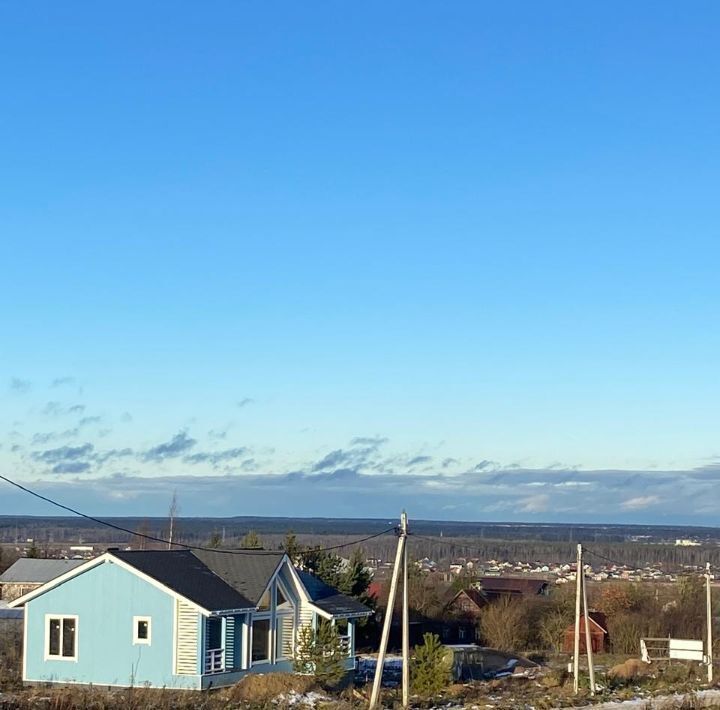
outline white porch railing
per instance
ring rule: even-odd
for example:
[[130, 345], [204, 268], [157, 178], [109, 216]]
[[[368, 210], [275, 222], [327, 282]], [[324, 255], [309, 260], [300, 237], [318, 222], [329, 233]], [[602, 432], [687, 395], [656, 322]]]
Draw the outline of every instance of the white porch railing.
[[207, 649], [205, 656], [205, 673], [210, 674], [224, 672], [224, 649]]
[[343, 635], [339, 637], [340, 645], [344, 655], [349, 656], [351, 652], [351, 637], [348, 635]]

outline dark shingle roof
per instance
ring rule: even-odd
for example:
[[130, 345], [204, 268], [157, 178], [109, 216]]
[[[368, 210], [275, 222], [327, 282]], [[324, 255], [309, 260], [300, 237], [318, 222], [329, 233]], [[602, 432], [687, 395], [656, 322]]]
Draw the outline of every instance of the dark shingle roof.
[[[282, 552], [260, 552], [249, 554], [230, 554], [207, 550], [158, 550], [154, 551], [110, 551], [110, 554], [127, 563], [208, 611], [255, 608], [274, 574], [284, 557]], [[342, 594], [309, 573], [299, 572], [301, 580], [315, 606], [333, 616], [346, 616], [370, 614], [371, 610], [356, 599]]]
[[283, 552], [261, 552], [250, 554], [227, 554], [219, 552], [199, 550], [193, 552], [211, 571], [252, 602], [253, 606], [257, 605], [270, 580], [280, 564], [284, 556]]
[[447, 606], [451, 606], [463, 595], [472, 601], [479, 609], [486, 605], [488, 600], [484, 593], [477, 589], [471, 587], [461, 590], [449, 599]]
[[150, 550], [148, 551], [111, 551], [110, 554], [125, 562], [208, 611], [255, 608], [255, 603], [246, 597], [215, 573], [190, 550]]
[[319, 579], [307, 572], [298, 570], [299, 576], [309, 595], [313, 605], [334, 616], [343, 616], [367, 614], [371, 614], [373, 611], [356, 599], [340, 593], [335, 589], [327, 585]]
[[547, 588], [549, 583], [546, 580], [534, 578], [499, 577], [483, 577], [479, 580], [482, 591], [488, 595], [509, 594], [525, 595], [528, 596], [540, 594]]

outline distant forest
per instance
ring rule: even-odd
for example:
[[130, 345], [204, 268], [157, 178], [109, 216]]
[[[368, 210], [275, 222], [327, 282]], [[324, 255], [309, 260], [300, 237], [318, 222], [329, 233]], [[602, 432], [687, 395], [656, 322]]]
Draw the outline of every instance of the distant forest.
[[[456, 558], [538, 563], [561, 563], [574, 561], [576, 544], [581, 541], [590, 551], [619, 563], [635, 567], [662, 565], [667, 571], [676, 571], [685, 566], [720, 565], [720, 531], [714, 528], [667, 526], [647, 526], [487, 523], [411, 521], [410, 553], [415, 560], [427, 557], [444, 566]], [[177, 541], [193, 545], [219, 544], [224, 547], [237, 547], [249, 531], [256, 531], [265, 549], [281, 549], [287, 532], [293, 532], [301, 545], [326, 547], [342, 544], [392, 528], [396, 521], [384, 519], [349, 519], [235, 517], [231, 518], [178, 518], [175, 523]], [[90, 521], [74, 517], [28, 517], [0, 516], [0, 543], [22, 545], [31, 538], [39, 550], [79, 544], [92, 544], [101, 548], [116, 544], [149, 547], [162, 546]], [[108, 518], [107, 521], [127, 529], [164, 539], [168, 536], [169, 522], [167, 518]], [[390, 560], [394, 554], [395, 536], [389, 533], [360, 544], [368, 557]], [[673, 544], [677, 538], [691, 538], [703, 542], [701, 546], [684, 547]], [[585, 561], [599, 568], [605, 561], [589, 554]], [[343, 548], [337, 552], [348, 556], [351, 548]]]

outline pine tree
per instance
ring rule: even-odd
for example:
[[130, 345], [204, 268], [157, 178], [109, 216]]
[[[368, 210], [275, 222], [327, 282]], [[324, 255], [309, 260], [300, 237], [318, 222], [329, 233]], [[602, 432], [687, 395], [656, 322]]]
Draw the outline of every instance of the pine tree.
[[261, 540], [257, 532], [251, 529], [241, 540], [240, 547], [244, 549], [262, 549], [263, 545]]
[[342, 561], [340, 557], [322, 550], [316, 547], [304, 550], [302, 554], [301, 567], [320, 579], [326, 584], [331, 587], [338, 588], [340, 584], [342, 571]]
[[293, 668], [296, 672], [313, 675], [323, 686], [331, 686], [338, 682], [345, 673], [343, 661], [347, 657], [339, 637], [336, 627], [326, 621], [321, 621], [316, 630], [307, 624], [299, 629], [295, 656], [293, 662]]
[[361, 549], [355, 549], [352, 554], [348, 563], [345, 569], [340, 572], [337, 589], [344, 594], [357, 598], [366, 603], [368, 600], [367, 590], [372, 580], [372, 574], [366, 569], [365, 562], [365, 557]]
[[423, 636], [424, 644], [415, 648], [415, 655], [411, 664], [411, 684], [413, 692], [424, 697], [433, 697], [449, 684], [451, 679], [450, 672], [451, 664], [447, 657], [448, 651], [441, 645], [438, 635], [427, 633]]
[[303, 547], [298, 543], [297, 538], [293, 531], [288, 531], [283, 545], [283, 549], [290, 559], [291, 563], [295, 565], [299, 564], [302, 558]]

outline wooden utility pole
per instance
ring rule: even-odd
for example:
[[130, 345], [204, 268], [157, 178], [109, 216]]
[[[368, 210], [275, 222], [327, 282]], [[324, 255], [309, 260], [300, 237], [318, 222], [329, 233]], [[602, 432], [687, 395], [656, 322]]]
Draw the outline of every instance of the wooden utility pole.
[[377, 707], [381, 689], [384, 664], [395, 602], [399, 577], [402, 566], [405, 547], [406, 537], [402, 524], [399, 533], [398, 544], [387, 605], [377, 662], [372, 691], [369, 705], [369, 709], [372, 710]]
[[707, 643], [707, 673], [708, 683], [712, 685], [713, 679], [713, 644], [712, 621], [711, 577], [709, 561], [706, 565], [706, 599]]
[[583, 568], [582, 567], [582, 545], [578, 543], [577, 547], [576, 570], [576, 595], [575, 616], [574, 639], [573, 673], [574, 679], [574, 693], [577, 694], [579, 690], [579, 666], [580, 644], [580, 627], [582, 583]]
[[[403, 583], [402, 614], [402, 686], [403, 708], [409, 708], [410, 683], [409, 681], [410, 675], [409, 628], [409, 598], [408, 575], [408, 558], [407, 539], [404, 544], [403, 557]], [[401, 516], [401, 533], [404, 538], [407, 538], [407, 515], [404, 510]]]
[[596, 690], [595, 681], [592, 644], [589, 622], [590, 622], [587, 601], [586, 582], [584, 572], [582, 578], [582, 591], [584, 616], [586, 651], [588, 660], [588, 664], [591, 695], [594, 695]]

